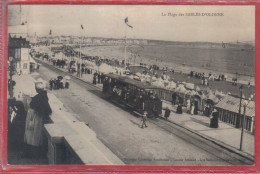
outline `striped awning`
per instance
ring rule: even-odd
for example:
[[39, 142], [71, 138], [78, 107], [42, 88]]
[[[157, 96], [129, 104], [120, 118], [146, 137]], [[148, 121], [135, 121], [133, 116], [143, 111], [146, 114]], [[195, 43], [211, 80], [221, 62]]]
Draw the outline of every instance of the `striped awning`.
[[[236, 113], [239, 113], [240, 98], [238, 98], [231, 96], [227, 96], [221, 100], [216, 106], [218, 108], [222, 109]], [[246, 106], [246, 111], [245, 115], [250, 117], [255, 116], [255, 103], [254, 101], [250, 101], [248, 100], [242, 99], [241, 104], [241, 114], [245, 113], [244, 112], [244, 108], [245, 102], [246, 101], [248, 102]]]

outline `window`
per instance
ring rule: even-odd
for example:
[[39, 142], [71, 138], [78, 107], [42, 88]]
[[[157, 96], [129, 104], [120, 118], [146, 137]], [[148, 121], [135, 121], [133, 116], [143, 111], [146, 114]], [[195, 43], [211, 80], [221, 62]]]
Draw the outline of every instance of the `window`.
[[23, 65], [23, 69], [27, 69], [27, 63], [24, 63]]
[[15, 59], [21, 59], [21, 48], [16, 48], [15, 51]]

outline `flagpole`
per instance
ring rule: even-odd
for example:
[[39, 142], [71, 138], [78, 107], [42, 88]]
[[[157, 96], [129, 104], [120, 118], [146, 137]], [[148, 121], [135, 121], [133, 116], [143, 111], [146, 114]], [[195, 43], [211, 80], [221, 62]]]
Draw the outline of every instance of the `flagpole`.
[[82, 49], [83, 35], [83, 29], [84, 29], [82, 25], [81, 26], [81, 30], [82, 28], [81, 34], [80, 47], [80, 54], [79, 52], [80, 56], [79, 54], [80, 59], [79, 64], [80, 62], [79, 71], [79, 77], [81, 78], [82, 77], [81, 70], [82, 62], [81, 53]]
[[82, 49], [81, 51], [82, 38], [82, 34], [83, 30], [81, 33], [80, 49], [80, 61], [79, 72], [79, 76], [81, 79], [81, 66], [82, 62], [81, 53]]
[[49, 51], [49, 55], [48, 55], [50, 59], [52, 54], [51, 53], [51, 39], [52, 31], [50, 29], [49, 36], [49, 49], [48, 47]]
[[127, 69], [126, 62], [126, 58], [127, 60], [126, 55], [127, 57], [126, 52], [126, 44], [127, 46], [126, 41], [126, 39], [127, 35], [126, 37], [127, 30], [127, 26], [125, 26], [125, 43], [124, 54], [124, 58], [125, 70]]

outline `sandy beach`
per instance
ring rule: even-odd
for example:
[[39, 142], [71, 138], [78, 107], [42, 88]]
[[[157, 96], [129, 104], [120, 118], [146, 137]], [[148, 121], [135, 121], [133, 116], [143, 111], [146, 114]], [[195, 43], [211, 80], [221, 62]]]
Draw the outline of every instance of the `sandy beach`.
[[[148, 65], [152, 65], [155, 64], [161, 67], [165, 66], [177, 72], [188, 73], [191, 71], [202, 73], [209, 74], [209, 73], [218, 75], [221, 74], [225, 74], [229, 80], [236, 77], [236, 71], [239, 83], [247, 84], [249, 81], [253, 86], [255, 82], [254, 75], [255, 77], [255, 55], [254, 51], [247, 50], [243, 50], [236, 48], [230, 48], [224, 49], [222, 48], [190, 47], [171, 45], [162, 46], [164, 45], [150, 45], [148, 46], [133, 46], [128, 48], [127, 53], [127, 62], [133, 64], [137, 64], [144, 63]], [[83, 53], [91, 56], [99, 56], [103, 58], [114, 58], [120, 60], [124, 60], [124, 47], [120, 46], [92, 46], [88, 47], [83, 47], [82, 50]], [[79, 51], [79, 48], [75, 49]]]

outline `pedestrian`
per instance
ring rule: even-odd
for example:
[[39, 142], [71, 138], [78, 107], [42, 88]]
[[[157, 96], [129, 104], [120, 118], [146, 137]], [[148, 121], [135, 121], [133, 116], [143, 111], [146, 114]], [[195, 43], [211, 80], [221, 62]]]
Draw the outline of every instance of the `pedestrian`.
[[60, 79], [58, 77], [55, 82], [56, 84], [56, 89], [60, 89]]
[[141, 128], [143, 128], [145, 127], [143, 126], [148, 127], [146, 124], [147, 117], [147, 113], [146, 110], [142, 116], [142, 123]]
[[98, 84], [102, 83], [101, 82], [101, 73], [98, 73], [97, 76], [98, 80]]
[[175, 113], [179, 114], [182, 114], [182, 105], [179, 103], [177, 107], [177, 112]]
[[65, 85], [64, 79], [63, 78], [60, 82], [60, 89], [64, 89], [64, 85]]
[[204, 84], [206, 86], [208, 86], [208, 81], [209, 80], [205, 79]]
[[204, 115], [208, 117], [209, 117], [210, 113], [209, 109], [209, 105], [207, 103], [204, 108]]
[[[81, 72], [81, 78], [82, 76], [83, 75], [85, 71], [85, 67], [83, 66], [82, 65]], [[84, 65], [84, 64], [83, 63], [83, 65]]]
[[213, 128], [218, 128], [218, 113], [216, 109], [214, 109], [211, 114], [210, 119], [210, 127]]
[[187, 110], [187, 113], [190, 113], [191, 106], [190, 102], [191, 104], [190, 99], [188, 99], [187, 102], [187, 108], [186, 106]]
[[54, 81], [52, 77], [49, 82], [50, 88], [50, 90], [52, 90], [54, 86]]
[[167, 107], [166, 107], [164, 116], [166, 120], [167, 119], [168, 119], [170, 115], [171, 112], [169, 108]]
[[94, 73], [93, 78], [93, 84], [96, 85], [96, 75]]
[[191, 105], [191, 112], [190, 110], [191, 115], [194, 115], [194, 111], [195, 107], [193, 103]]
[[101, 83], [103, 84], [104, 79], [105, 77], [103, 73], [101, 73]]
[[30, 151], [38, 160], [39, 156], [47, 155], [47, 140], [44, 139], [44, 135], [43, 128], [44, 124], [49, 123], [50, 123], [50, 117], [49, 117], [52, 112], [51, 108], [49, 104], [48, 99], [45, 83], [37, 81], [35, 84], [35, 89], [38, 94], [33, 97], [29, 105], [30, 106], [27, 113], [26, 120], [24, 139], [24, 141], [26, 145], [26, 150], [25, 148], [27, 155]]
[[66, 79], [65, 86], [66, 89], [69, 89], [69, 79]]
[[194, 106], [194, 115], [198, 115], [198, 101], [195, 101]]
[[172, 105], [175, 105], [177, 96], [176, 95], [174, 92], [172, 95], [172, 101], [171, 99]]

